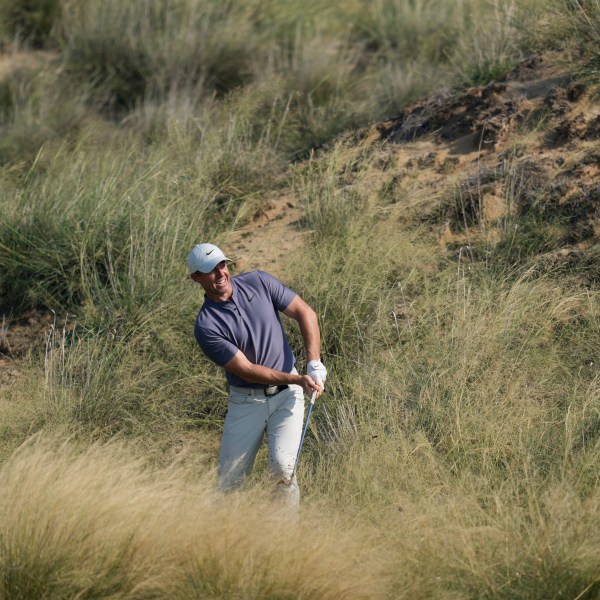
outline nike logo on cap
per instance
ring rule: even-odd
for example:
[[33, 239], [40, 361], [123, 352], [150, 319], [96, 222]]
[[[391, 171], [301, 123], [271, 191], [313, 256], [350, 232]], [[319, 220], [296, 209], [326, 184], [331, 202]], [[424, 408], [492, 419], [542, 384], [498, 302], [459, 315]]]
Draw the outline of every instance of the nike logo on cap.
[[214, 248], [212, 249], [211, 250], [206, 252], [206, 255], [210, 255], [214, 250]]

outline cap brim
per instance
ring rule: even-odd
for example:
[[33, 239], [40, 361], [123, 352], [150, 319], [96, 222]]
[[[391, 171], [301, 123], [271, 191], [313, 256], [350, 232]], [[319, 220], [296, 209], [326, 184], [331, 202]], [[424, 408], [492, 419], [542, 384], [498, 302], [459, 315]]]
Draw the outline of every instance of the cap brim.
[[214, 259], [210, 261], [207, 265], [203, 266], [205, 270], [196, 269], [198, 270], [204, 274], [207, 274], [211, 272], [215, 267], [217, 265], [221, 262], [225, 261], [229, 262], [233, 262], [228, 258], [224, 256], [219, 256]]

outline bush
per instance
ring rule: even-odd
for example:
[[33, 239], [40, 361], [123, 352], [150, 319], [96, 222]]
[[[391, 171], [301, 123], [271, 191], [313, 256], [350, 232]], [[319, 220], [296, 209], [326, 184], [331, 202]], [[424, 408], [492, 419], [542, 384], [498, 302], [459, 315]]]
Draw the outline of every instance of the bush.
[[11, 41], [15, 38], [25, 41], [35, 47], [42, 47], [48, 42], [57, 23], [60, 19], [62, 5], [61, 0], [0, 0], [0, 41]]
[[112, 0], [108, 2], [74, 2], [64, 16], [64, 54], [68, 70], [80, 80], [93, 82], [98, 100], [105, 108], [119, 114], [132, 108], [146, 96], [166, 97], [171, 90], [180, 88], [200, 91], [208, 96], [215, 92], [224, 93], [236, 88], [246, 81], [247, 64], [254, 51], [249, 22], [240, 6], [233, 2], [216, 2], [209, 0], [200, 3], [181, 0], [175, 3], [147, 1], [123, 3]]
[[17, 164], [23, 160], [30, 166], [45, 145], [50, 153], [56, 151], [57, 147], [68, 142], [77, 133], [89, 114], [87, 103], [88, 96], [84, 88], [72, 88], [69, 81], [65, 81], [53, 68], [53, 63], [44, 61], [39, 64], [34, 62], [29, 66], [16, 69], [0, 80], [0, 164]]

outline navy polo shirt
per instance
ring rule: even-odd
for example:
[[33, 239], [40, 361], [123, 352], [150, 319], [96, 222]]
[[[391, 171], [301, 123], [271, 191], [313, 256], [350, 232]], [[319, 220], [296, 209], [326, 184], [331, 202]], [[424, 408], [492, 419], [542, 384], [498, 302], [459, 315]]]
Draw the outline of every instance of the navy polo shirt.
[[[279, 312], [284, 311], [297, 294], [271, 275], [262, 271], [255, 271], [231, 277], [233, 293], [226, 302], [213, 301], [206, 296], [195, 323], [195, 337], [205, 355], [218, 365], [223, 367], [240, 349], [251, 363], [290, 373], [295, 365], [295, 359], [280, 321]], [[247, 382], [228, 371], [225, 371], [229, 384], [242, 387], [262, 387], [256, 384]]]

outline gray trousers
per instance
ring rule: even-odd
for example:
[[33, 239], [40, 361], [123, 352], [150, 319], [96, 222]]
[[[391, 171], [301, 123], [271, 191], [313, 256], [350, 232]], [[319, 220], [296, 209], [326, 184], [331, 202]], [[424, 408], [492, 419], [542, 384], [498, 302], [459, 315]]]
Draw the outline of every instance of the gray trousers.
[[267, 434], [270, 470], [275, 485], [274, 494], [288, 507], [297, 507], [299, 503], [299, 490], [295, 475], [291, 481], [303, 427], [304, 409], [304, 396], [303, 387], [291, 384], [289, 388], [273, 396], [266, 397], [261, 390], [230, 387], [227, 415], [225, 420], [219, 460], [219, 489], [228, 490], [239, 486], [251, 471], [265, 430]]

